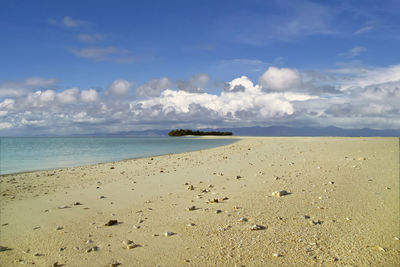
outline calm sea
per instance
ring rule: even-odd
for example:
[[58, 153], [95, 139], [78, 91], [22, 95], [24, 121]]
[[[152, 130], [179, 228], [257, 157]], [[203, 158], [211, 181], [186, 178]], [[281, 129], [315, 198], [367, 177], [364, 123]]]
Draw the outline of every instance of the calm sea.
[[230, 144], [237, 140], [231, 139], [204, 139], [185, 137], [151, 137], [134, 136], [130, 137], [27, 137], [0, 137], [0, 174], [6, 174], [18, 172], [68, 167], [85, 165], [104, 162], [116, 161], [125, 159], [191, 151], [215, 147]]

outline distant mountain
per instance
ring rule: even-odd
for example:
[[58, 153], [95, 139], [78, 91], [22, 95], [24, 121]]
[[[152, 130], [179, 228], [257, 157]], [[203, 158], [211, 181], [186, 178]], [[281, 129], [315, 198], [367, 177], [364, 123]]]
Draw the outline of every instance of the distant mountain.
[[[223, 128], [211, 129], [213, 128], [195, 129], [202, 131], [216, 131], [233, 132], [233, 135], [240, 136], [336, 136], [359, 137], [359, 136], [368, 137], [378, 136], [385, 137], [400, 137], [400, 129], [396, 130], [391, 129], [385, 130], [379, 130], [367, 128], [359, 129], [346, 129], [332, 126], [328, 127], [299, 127], [301, 128], [281, 126], [260, 127], [256, 126], [255, 127]], [[174, 129], [161, 130], [157, 129], [155, 130], [133, 131], [110, 133], [99, 133], [87, 134], [93, 136], [130, 136], [134, 135], [141, 136], [167, 136], [169, 131]]]

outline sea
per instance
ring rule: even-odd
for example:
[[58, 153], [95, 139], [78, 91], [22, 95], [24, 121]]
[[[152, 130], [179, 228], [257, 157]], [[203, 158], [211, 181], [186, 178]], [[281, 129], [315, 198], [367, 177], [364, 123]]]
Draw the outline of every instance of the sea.
[[8, 174], [21, 172], [80, 166], [99, 163], [117, 161], [126, 159], [137, 158], [192, 151], [216, 147], [234, 143], [237, 139], [210, 138], [180, 137], [140, 136], [127, 136], [125, 137], [0, 137], [0, 174]]

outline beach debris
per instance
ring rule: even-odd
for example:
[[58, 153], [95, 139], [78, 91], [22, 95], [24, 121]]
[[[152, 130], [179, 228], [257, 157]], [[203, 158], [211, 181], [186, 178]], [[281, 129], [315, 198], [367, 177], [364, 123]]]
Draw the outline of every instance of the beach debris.
[[305, 218], [303, 219], [310, 219], [310, 216], [306, 215], [302, 216]]
[[71, 207], [67, 205], [65, 205], [57, 207], [58, 209], [62, 209], [71, 208]]
[[194, 223], [190, 223], [186, 225], [189, 227], [195, 226], [195, 224]]
[[262, 230], [266, 229], [266, 227], [261, 225], [259, 225], [255, 224], [251, 226], [250, 229], [250, 230], [254, 231], [258, 230]]
[[117, 262], [110, 263], [110, 265], [108, 266], [113, 267], [119, 266], [122, 264], [120, 263], [116, 261]]
[[322, 221], [318, 220], [314, 221], [316, 220], [311, 220], [310, 223], [312, 225], [318, 225], [322, 224]]
[[137, 244], [136, 244], [131, 240], [125, 240], [122, 242], [125, 248], [127, 249], [131, 249], [141, 246]]
[[60, 264], [57, 262], [56, 262], [52, 264], [52, 267], [59, 267], [63, 265], [61, 264]]
[[90, 239], [86, 241], [86, 244], [90, 244], [94, 242]]
[[215, 198], [213, 199], [208, 199], [208, 202], [211, 203], [219, 203], [219, 200]]
[[248, 220], [249, 219], [243, 217], [238, 220], [242, 222], [247, 222]]
[[399, 241], [400, 239], [399, 237], [394, 237], [394, 239]]
[[194, 190], [194, 186], [193, 185], [189, 185], [188, 187], [187, 185], [187, 189], [190, 191]]
[[206, 193], [210, 192], [210, 190], [205, 188], [201, 190], [202, 193]]
[[79, 202], [75, 202], [73, 205], [76, 206], [81, 205], [83, 204]]
[[192, 211], [197, 209], [196, 206], [192, 206], [190, 207], [189, 207], [185, 210]]
[[58, 226], [57, 225], [56, 230], [62, 230], [63, 228], [63, 226]]
[[352, 219], [348, 217], [344, 218], [348, 221], [350, 221]]
[[93, 251], [97, 251], [99, 248], [96, 246], [94, 246], [86, 250], [87, 253], [89, 253]]
[[272, 256], [277, 257], [282, 257], [282, 255], [278, 253], [272, 253]]
[[118, 221], [116, 220], [110, 220], [104, 225], [107, 226], [112, 226], [118, 224]]
[[333, 185], [335, 183], [332, 181], [330, 181], [329, 184]]
[[376, 246], [379, 250], [384, 252], [387, 250], [385, 248], [378, 246]]
[[166, 232], [163, 234], [167, 237], [174, 235], [176, 234], [173, 232]]
[[222, 210], [216, 210], [215, 213], [218, 214], [222, 212]]
[[0, 252], [11, 250], [12, 250], [12, 249], [6, 246], [0, 246]]
[[364, 157], [359, 157], [358, 159], [359, 161], [363, 161], [367, 159]]
[[37, 257], [40, 256], [44, 255], [38, 252], [36, 252], [32, 255]]
[[35, 230], [42, 228], [39, 226], [36, 226], [32, 229]]
[[276, 196], [279, 197], [284, 196], [290, 194], [285, 190], [279, 190], [281, 191], [276, 191], [272, 193], [272, 196]]

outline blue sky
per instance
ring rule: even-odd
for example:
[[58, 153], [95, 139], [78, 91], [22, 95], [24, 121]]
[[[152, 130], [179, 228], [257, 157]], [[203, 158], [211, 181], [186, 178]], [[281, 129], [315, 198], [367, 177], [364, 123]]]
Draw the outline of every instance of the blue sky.
[[[242, 125], [266, 125], [277, 124], [294, 125], [305, 124], [322, 126], [326, 123], [343, 127], [400, 128], [399, 114], [395, 106], [388, 112], [385, 96], [393, 95], [398, 98], [400, 30], [400, 1], [392, 1], [160, 1], [13, 1], [3, 0], [0, 4], [0, 103], [0, 134], [47, 133], [63, 133], [88, 132], [101, 129], [105, 131], [135, 130], [147, 128], [190, 127]], [[371, 86], [379, 87], [384, 95], [366, 100], [376, 113], [370, 114], [362, 109], [367, 102], [354, 101], [353, 97], [365, 97]], [[329, 112], [347, 109], [356, 115], [351, 121]], [[251, 87], [237, 91], [232, 84], [246, 83], [249, 79], [257, 89]], [[72, 88], [79, 90], [66, 91], [71, 97], [71, 101], [62, 102], [63, 92]], [[253, 102], [236, 104], [236, 97]], [[82, 122], [73, 118], [79, 114], [86, 114]], [[218, 103], [223, 107], [211, 107], [206, 101]], [[259, 96], [265, 97], [265, 103], [256, 103]], [[85, 100], [83, 92], [88, 92], [93, 98]], [[293, 87], [276, 86], [276, 81]], [[62, 116], [64, 123], [60, 126], [57, 122]], [[248, 78], [232, 82], [243, 75]], [[389, 119], [384, 115], [384, 111], [391, 114]], [[200, 119], [196, 112], [206, 115]], [[288, 102], [290, 109], [282, 108]], [[51, 109], [53, 114], [44, 114]], [[297, 98], [286, 95], [297, 94]]]

